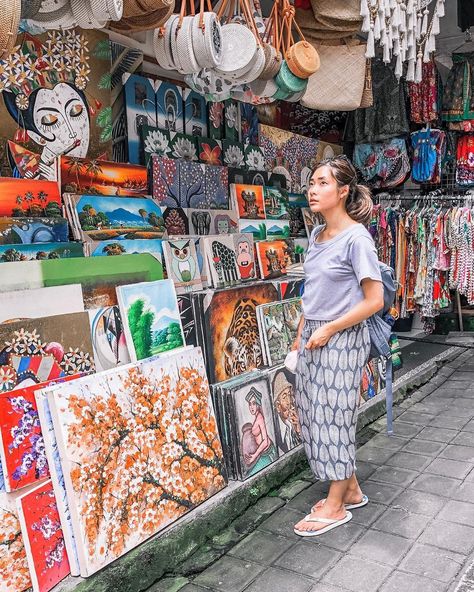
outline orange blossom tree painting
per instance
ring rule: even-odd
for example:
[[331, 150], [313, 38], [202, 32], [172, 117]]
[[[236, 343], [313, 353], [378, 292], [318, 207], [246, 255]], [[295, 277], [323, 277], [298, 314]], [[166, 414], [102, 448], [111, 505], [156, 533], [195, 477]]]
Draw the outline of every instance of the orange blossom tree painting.
[[201, 350], [194, 348], [161, 358], [156, 357], [131, 365], [59, 385], [47, 393], [51, 404], [72, 515], [82, 576], [87, 576], [109, 563], [205, 500], [225, 486], [222, 451], [213, 414]]

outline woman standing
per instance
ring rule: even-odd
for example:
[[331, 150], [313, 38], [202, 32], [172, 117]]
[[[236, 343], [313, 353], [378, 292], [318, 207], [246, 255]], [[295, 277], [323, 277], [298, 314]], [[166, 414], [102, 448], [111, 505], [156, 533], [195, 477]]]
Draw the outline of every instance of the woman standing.
[[296, 399], [305, 450], [312, 470], [318, 479], [331, 481], [328, 497], [316, 503], [309, 514], [295, 526], [295, 533], [301, 536], [317, 536], [349, 521], [353, 516], [348, 510], [365, 505], [369, 501], [362, 493], [355, 474], [355, 438], [360, 386], [363, 369], [368, 359], [370, 344], [369, 334], [365, 320], [383, 307], [383, 289], [375, 245], [365, 226], [371, 218], [372, 204], [369, 189], [357, 184], [356, 170], [345, 156], [338, 156], [319, 163], [311, 178], [308, 193], [310, 210], [322, 216], [326, 224], [315, 227], [311, 235], [305, 263], [305, 289], [303, 297], [303, 313], [294, 347], [298, 349], [298, 358], [296, 384]]

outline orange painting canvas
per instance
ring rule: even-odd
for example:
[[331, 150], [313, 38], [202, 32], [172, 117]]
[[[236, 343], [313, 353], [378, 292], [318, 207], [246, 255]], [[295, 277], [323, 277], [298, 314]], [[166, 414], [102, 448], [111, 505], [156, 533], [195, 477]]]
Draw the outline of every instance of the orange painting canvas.
[[47, 391], [64, 474], [82, 576], [88, 576], [110, 563], [206, 500], [225, 486], [222, 449], [218, 434], [201, 349], [193, 348], [163, 357], [156, 357], [59, 385]]
[[262, 279], [274, 279], [287, 273], [287, 266], [291, 264], [291, 250], [285, 240], [277, 240], [275, 241], [260, 241], [255, 244], [259, 264], [260, 272]]
[[233, 202], [233, 209], [238, 210], [240, 218], [256, 220], [257, 219], [265, 219], [264, 195], [263, 186], [255, 185], [251, 185], [231, 184], [230, 189]]
[[61, 217], [61, 198], [57, 182], [47, 181], [38, 181], [22, 179], [6, 178], [0, 178], [0, 217]]
[[136, 165], [119, 163], [102, 160], [93, 160], [65, 157], [61, 157], [60, 166], [61, 189], [63, 193], [122, 196], [148, 195], [147, 167]]

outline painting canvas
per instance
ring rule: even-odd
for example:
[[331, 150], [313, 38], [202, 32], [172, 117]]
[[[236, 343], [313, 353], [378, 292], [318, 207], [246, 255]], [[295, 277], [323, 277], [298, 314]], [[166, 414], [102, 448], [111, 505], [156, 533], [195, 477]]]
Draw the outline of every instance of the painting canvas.
[[0, 592], [23, 592], [31, 587], [31, 581], [27, 558], [15, 501], [11, 494], [7, 494], [5, 487], [1, 462], [0, 463], [0, 564], [1, 568], [0, 573]]
[[171, 279], [149, 282], [122, 286], [116, 289], [125, 330], [127, 344], [132, 361], [141, 360], [150, 356], [182, 347], [185, 343], [180, 317], [175, 288]]
[[281, 455], [287, 453], [302, 443], [301, 427], [298, 417], [295, 398], [295, 376], [283, 366], [268, 372], [268, 377], [272, 399], [276, 444]]
[[202, 284], [194, 241], [191, 239], [184, 239], [182, 240], [169, 240], [163, 242], [163, 247], [167, 273], [167, 277], [173, 281], [177, 294], [181, 294], [202, 289]]
[[268, 240], [272, 240], [276, 238], [286, 238], [290, 237], [290, 228], [288, 220], [265, 220], [264, 222], [266, 229], [266, 236]]
[[210, 275], [208, 279], [214, 287], [219, 288], [228, 287], [236, 284], [240, 282], [240, 276], [233, 236], [229, 235], [220, 235], [218, 236], [210, 236], [203, 239]]
[[70, 573], [70, 568], [53, 487], [50, 480], [18, 498], [17, 503], [18, 511], [34, 592], [48, 592], [53, 588]]
[[297, 336], [297, 332], [302, 313], [302, 308], [301, 297], [285, 300], [282, 302], [284, 318], [286, 327], [290, 338], [290, 344], [293, 344]]
[[245, 149], [244, 145], [236, 141], [226, 139], [222, 141], [222, 154], [223, 164], [231, 168], [236, 169], [240, 169], [245, 167]]
[[[163, 358], [157, 357], [53, 388], [48, 392], [60, 453], [75, 531], [82, 576], [88, 576], [110, 563], [206, 500], [225, 486], [222, 452], [216, 427], [202, 355], [199, 348], [191, 348]], [[98, 496], [98, 481], [88, 476], [97, 472], [108, 477]], [[85, 404], [91, 410], [87, 417], [81, 410]], [[94, 421], [100, 413], [101, 422]]]
[[288, 206], [289, 224], [290, 236], [297, 238], [306, 238], [306, 231], [302, 209], [300, 206], [289, 203]]
[[266, 237], [266, 221], [262, 220], [251, 220], [243, 219], [239, 221], [239, 231], [243, 233], [250, 234], [253, 236], [256, 241], [260, 240], [264, 240]]
[[266, 362], [270, 367], [283, 362], [290, 349], [293, 342], [289, 333], [285, 320], [283, 303], [280, 302], [260, 305], [257, 311], [257, 316], [262, 343], [262, 347], [265, 353]]
[[182, 208], [206, 208], [210, 207], [205, 187], [205, 165], [196, 162], [192, 162], [181, 160], [178, 165], [179, 169], [179, 203]]
[[161, 238], [165, 230], [161, 206], [160, 208], [153, 200], [146, 198], [109, 197], [105, 196], [68, 196], [64, 199], [73, 205], [80, 228], [77, 238], [94, 241], [113, 239], [144, 239]]
[[159, 129], [171, 132], [184, 132], [184, 107], [182, 89], [178, 85], [165, 81], [157, 80], [155, 83], [155, 94], [157, 113], [157, 125]]
[[84, 308], [91, 309], [117, 304], [116, 294], [115, 290], [116, 286], [143, 281], [151, 281], [163, 278], [162, 264], [156, 258], [149, 254], [139, 254], [135, 255], [125, 255], [111, 259], [100, 257], [18, 262], [2, 264], [2, 281], [0, 285], [0, 293], [18, 290], [28, 290], [45, 287], [60, 286], [71, 284], [81, 284], [83, 293]]
[[211, 233], [219, 235], [220, 234], [236, 234], [239, 230], [239, 220], [238, 213], [234, 210], [211, 210]]
[[197, 209], [189, 208], [191, 209], [187, 209], [187, 213], [189, 220], [189, 233], [196, 235], [203, 236], [213, 234], [212, 220], [212, 216], [213, 212], [211, 210]]
[[203, 96], [188, 88], [185, 88], [183, 93], [185, 116], [184, 126], [186, 134], [196, 137], [208, 137], [208, 128], [207, 105], [206, 100]]
[[229, 205], [229, 192], [228, 169], [224, 166], [217, 166], [205, 165], [205, 185], [206, 201], [211, 209], [228, 209]]
[[312, 210], [308, 207], [309, 208], [303, 208], [301, 209], [303, 217], [305, 227], [306, 231], [306, 235], [309, 239], [314, 228], [317, 224], [316, 218], [311, 211]]
[[199, 159], [197, 138], [191, 135], [175, 132], [170, 132], [170, 143], [171, 157], [177, 159], [197, 162]]
[[143, 163], [148, 167], [151, 155], [156, 155], [162, 157], [170, 157], [171, 153], [170, 137], [169, 132], [158, 128], [146, 125], [140, 126], [140, 151], [143, 157]]
[[258, 146], [254, 145], [247, 145], [245, 148], [245, 166], [251, 171], [262, 171], [265, 167], [265, 163], [264, 152], [262, 148]]
[[60, 160], [61, 188], [62, 193], [93, 195], [124, 196], [133, 196], [148, 195], [147, 170], [145, 166], [112, 162], [103, 160], [92, 160], [66, 157], [62, 156]]
[[111, 306], [88, 311], [91, 332], [91, 336], [95, 366], [97, 372], [110, 369], [130, 362], [130, 358], [126, 341], [121, 314], [119, 306]]
[[2, 293], [0, 293], [0, 323], [10, 322], [16, 320], [43, 317], [84, 311], [84, 305], [81, 286], [77, 285], [60, 286]]
[[86, 243], [85, 246], [91, 248], [86, 250], [86, 254], [93, 257], [102, 256], [113, 256], [127, 254], [149, 253], [153, 255], [158, 261], [162, 262], [162, 243], [161, 239], [122, 239], [118, 240], [107, 240], [91, 243]]
[[241, 141], [245, 144], [258, 145], [258, 127], [259, 123], [257, 110], [254, 105], [247, 103], [240, 102], [240, 115]]
[[221, 140], [224, 136], [225, 128], [225, 104], [222, 102], [218, 102], [214, 103], [209, 103], [208, 110], [209, 108], [209, 134], [210, 138], [217, 139]]
[[[264, 376], [245, 383], [235, 389], [232, 396], [235, 415], [235, 431], [240, 460], [240, 478], [245, 479], [254, 475], [277, 460], [279, 456], [275, 435], [271, 396], [268, 381]], [[258, 451], [261, 446], [262, 450]]]
[[289, 219], [288, 206], [289, 201], [288, 198], [288, 194], [285, 190], [281, 190], [266, 186], [264, 189], [264, 195], [265, 215], [267, 219], [274, 220]]
[[83, 244], [76, 242], [61, 243], [41, 243], [14, 245], [0, 245], [0, 262], [6, 262], [35, 260], [56, 259], [76, 257], [84, 257]]
[[224, 135], [225, 139], [232, 141], [237, 142], [241, 140], [240, 116], [240, 104], [237, 100], [229, 99], [225, 101], [225, 130]]
[[0, 106], [0, 118], [2, 122], [1, 177], [18, 176], [30, 179], [56, 179], [56, 158], [62, 155], [93, 159], [111, 152], [112, 118], [110, 92], [110, 77], [111, 55], [108, 35], [102, 31], [73, 28], [65, 30], [51, 30], [38, 35], [20, 31], [10, 55], [5, 55], [0, 63], [0, 85], [3, 97]]
[[252, 220], [261, 219], [265, 219], [263, 186], [231, 184], [230, 187], [233, 207], [239, 212], [239, 217]]
[[181, 208], [169, 207], [164, 210], [163, 216], [165, 228], [168, 236], [188, 235], [190, 231], [190, 227], [189, 212], [192, 210]]
[[61, 196], [60, 196], [57, 183], [50, 181], [37, 181], [22, 179], [4, 178], [0, 178], [0, 216], [15, 217], [61, 217]]
[[302, 192], [307, 191], [312, 171], [318, 159], [318, 152], [319, 140], [299, 135], [280, 129], [264, 125], [259, 125], [259, 145], [263, 148], [267, 170], [286, 175], [288, 182], [288, 190], [294, 192]]
[[69, 227], [67, 220], [61, 217], [39, 218], [32, 218], [20, 217], [16, 218], [10, 217], [0, 217], [0, 245], [7, 244], [28, 244], [52, 242], [68, 242]]
[[174, 207], [179, 207], [180, 203], [179, 196], [179, 179], [178, 162], [173, 159], [152, 155], [150, 160], [149, 167], [151, 167], [151, 192], [153, 197], [161, 206]]
[[288, 244], [283, 240], [274, 240], [272, 241], [261, 241], [256, 243], [256, 248], [260, 271], [262, 279], [271, 279], [279, 277], [287, 273], [287, 267], [291, 262]]
[[278, 297], [277, 290], [272, 284], [248, 285], [247, 286], [206, 294], [203, 306], [205, 315], [205, 325], [208, 331], [209, 339], [208, 359], [211, 382], [219, 382], [255, 369], [261, 367], [264, 363], [257, 320], [256, 307], [260, 304], [276, 301]]
[[128, 149], [128, 162], [135, 164], [142, 164], [140, 152], [140, 128], [144, 125], [157, 126], [155, 95], [154, 81], [143, 76], [135, 74], [125, 73], [122, 79], [123, 83], [125, 103], [127, 127]]
[[223, 165], [222, 156], [222, 143], [218, 140], [207, 138], [197, 138], [198, 152], [198, 157], [200, 162], [207, 165]]
[[254, 254], [254, 243], [252, 234], [244, 234], [240, 233], [233, 235], [234, 245], [236, 256], [237, 265], [239, 270], [240, 277], [242, 281], [246, 281], [255, 279], [257, 275], [256, 270]]
[[90, 334], [88, 316], [86, 312], [67, 314], [0, 324], [0, 392], [7, 392], [67, 375], [94, 371], [93, 351]]
[[47, 479], [49, 475], [49, 468], [44, 449], [44, 445], [35, 397], [35, 391], [39, 385], [32, 385], [10, 392], [0, 393], [0, 456], [2, 464], [6, 490], [10, 492], [18, 490]]

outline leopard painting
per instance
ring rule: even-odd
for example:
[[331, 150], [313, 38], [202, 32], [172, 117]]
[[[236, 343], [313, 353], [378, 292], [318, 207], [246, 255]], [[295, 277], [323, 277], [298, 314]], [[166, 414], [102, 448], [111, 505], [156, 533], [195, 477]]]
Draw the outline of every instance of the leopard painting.
[[231, 323], [227, 331], [224, 347], [224, 366], [227, 378], [239, 375], [252, 369], [257, 368], [263, 365], [263, 360], [257, 321], [256, 310], [257, 302], [249, 298], [244, 298], [237, 301], [233, 314]]

